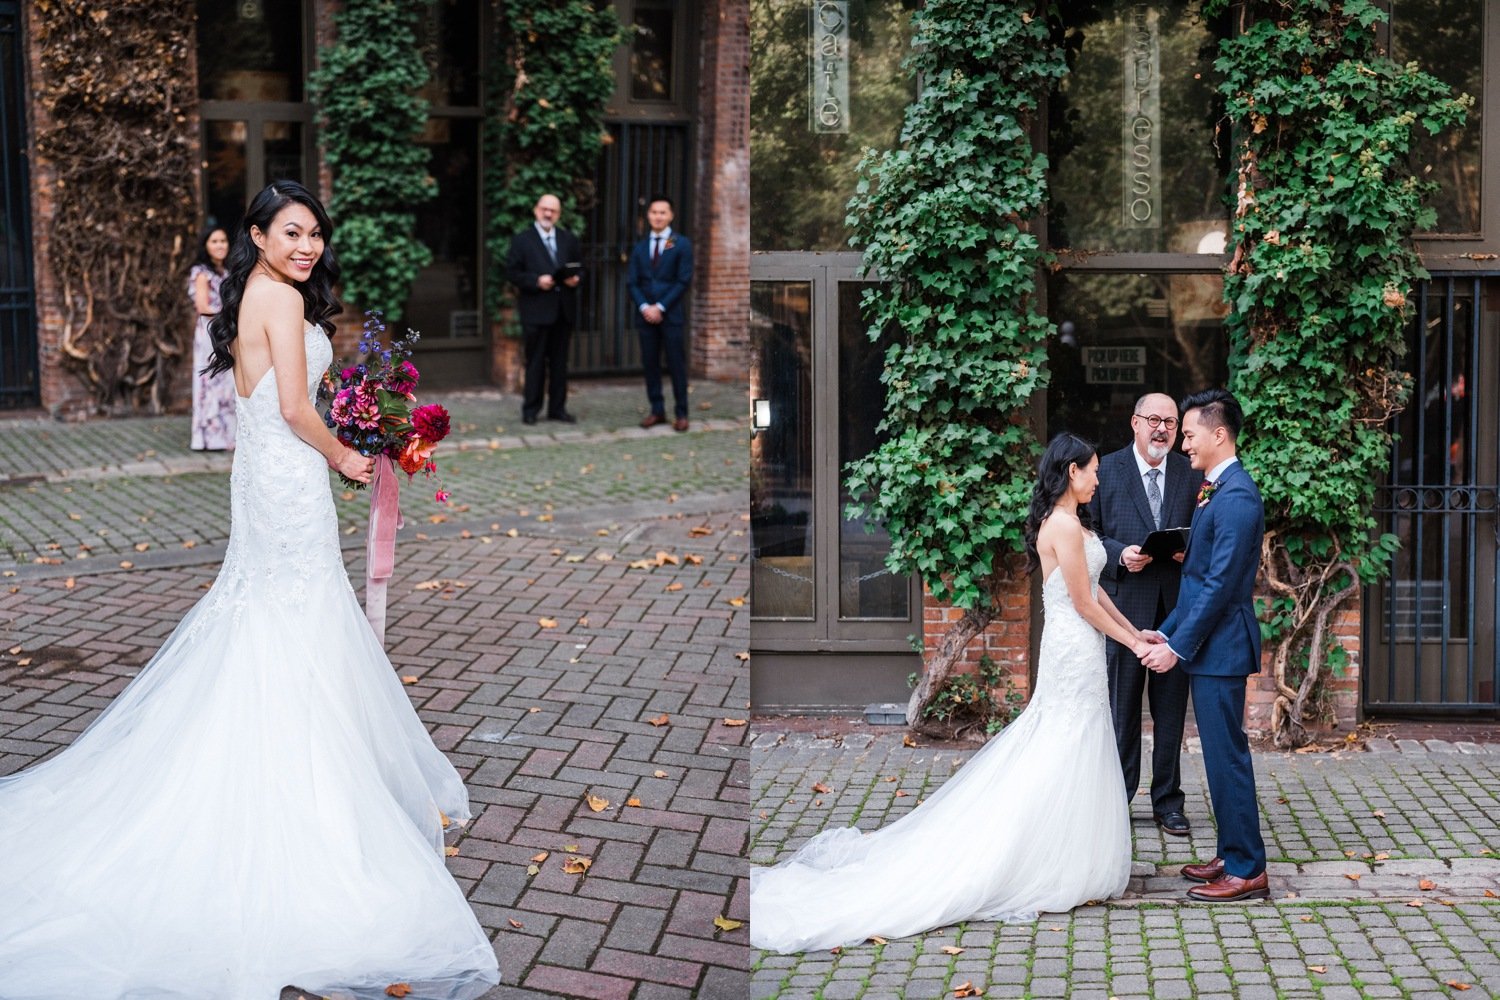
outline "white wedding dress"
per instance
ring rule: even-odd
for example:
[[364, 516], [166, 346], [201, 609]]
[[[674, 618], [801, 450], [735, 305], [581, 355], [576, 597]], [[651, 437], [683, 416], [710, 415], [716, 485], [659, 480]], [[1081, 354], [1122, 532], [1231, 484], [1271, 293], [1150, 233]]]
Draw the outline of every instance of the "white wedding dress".
[[[1045, 619], [1035, 691], [1026, 709], [913, 811], [886, 827], [867, 835], [852, 827], [823, 831], [775, 867], [751, 869], [750, 937], [753, 947], [785, 954], [857, 944], [872, 936], [899, 938], [964, 921], [1031, 921], [1041, 912], [1056, 912], [1123, 894], [1130, 876], [1132, 833], [1108, 699], [1104, 637], [1076, 612], [1060, 571], [1055, 569], [1042, 588]], [[1086, 557], [1094, 587], [1105, 560], [1104, 544], [1087, 534]]]
[[[499, 980], [494, 950], [444, 863], [440, 811], [457, 823], [469, 817], [466, 788], [421, 724], [361, 610], [343, 565], [326, 464], [280, 417], [275, 375], [268, 371], [249, 397], [237, 399], [238, 437], [231, 482], [231, 532], [223, 566], [211, 590], [189, 611], [155, 657], [71, 746], [45, 762], [0, 781], [0, 997], [11, 1000], [273, 1000], [290, 984], [315, 996], [384, 998], [388, 984], [409, 982], [412, 997], [474, 998]], [[329, 339], [312, 325], [306, 333], [308, 394], [331, 359]]]

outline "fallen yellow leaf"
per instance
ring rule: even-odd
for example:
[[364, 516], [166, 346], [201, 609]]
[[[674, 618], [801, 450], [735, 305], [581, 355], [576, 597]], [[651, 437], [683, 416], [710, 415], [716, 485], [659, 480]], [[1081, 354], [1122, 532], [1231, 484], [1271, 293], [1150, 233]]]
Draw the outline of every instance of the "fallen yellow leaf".
[[647, 720], [652, 726], [657, 727], [668, 725], [671, 722], [669, 717], [665, 712], [657, 717]]
[[541, 864], [550, 856], [550, 851], [543, 851], [529, 859], [534, 863]]
[[452, 822], [450, 818], [440, 810], [439, 812], [441, 827], [445, 829], [449, 828]]
[[669, 777], [668, 771], [660, 770], [656, 770], [653, 774], [654, 777], [663, 779]]
[[1447, 980], [1444, 984], [1458, 991], [1466, 991], [1472, 988], [1471, 984], [1466, 983], [1454, 980]]
[[1429, 891], [1436, 888], [1436, 883], [1429, 879], [1424, 878], [1419, 881], [1418, 886], [1420, 890]]
[[904, 747], [917, 747], [917, 743], [910, 733], [903, 734], [903, 738], [902, 742]]
[[400, 677], [402, 684], [408, 686], [418, 684], [418, 677], [415, 675], [404, 675]]
[[898, 798], [909, 797], [910, 793], [899, 789], [894, 793], [894, 797]]
[[1327, 967], [1323, 965], [1308, 965], [1307, 968], [1311, 971], [1317, 973], [1326, 973]]
[[445, 846], [444, 853], [446, 857], [453, 857], [459, 855], [459, 848], [456, 846]]
[[954, 988], [953, 994], [954, 998], [983, 997], [983, 990], [973, 986], [971, 982], [967, 981]]
[[1362, 874], [1356, 873], [1349, 873], [1344, 876], [1351, 881], [1358, 882], [1362, 878]]
[[512, 538], [515, 538], [519, 536], [519, 531], [515, 528], [511, 528], [506, 531], [505, 535]]
[[944, 954], [953, 955], [961, 954], [966, 950], [963, 948], [950, 945], [946, 945], [940, 949]]
[[742, 662], [749, 661], [751, 657], [750, 652], [743, 651], [735, 653], [736, 659]]
[[570, 874], [581, 874], [586, 873], [592, 863], [591, 859], [575, 856], [566, 861], [563, 866], [563, 872]]
[[743, 926], [743, 922], [726, 918], [725, 916], [719, 915], [714, 918], [713, 923], [715, 927], [722, 931], [733, 931]]
[[729, 598], [728, 603], [735, 607], [742, 607], [746, 602], [744, 597]]
[[684, 560], [690, 565], [702, 565], [703, 561], [702, 557], [696, 554], [689, 553], [684, 556]]
[[536, 864], [530, 864], [527, 869], [527, 874], [530, 876], [534, 876], [540, 873], [540, 867]]
[[679, 565], [680, 561], [678, 557], [665, 550], [660, 550], [655, 553], [655, 560], [658, 566], [669, 565]]
[[723, 718], [722, 721], [723, 725], [727, 727], [739, 727], [744, 726], [748, 723], [746, 719]]
[[538, 623], [541, 628], [548, 629], [556, 628], [558, 624], [557, 619], [544, 617], [538, 620]]
[[140, 552], [148, 551], [151, 547], [149, 543], [142, 542], [134, 545], [135, 551]]
[[591, 811], [598, 813], [607, 809], [610, 803], [607, 799], [591, 794], [586, 795], [586, 801]]
[[134, 566], [133, 562], [129, 561], [121, 561], [118, 566], [123, 569], [130, 569]]
[[869, 940], [878, 945], [884, 945], [888, 943], [886, 939], [880, 936], [871, 936]]
[[1419, 899], [1414, 899], [1405, 904], [1409, 907], [1416, 908], [1420, 908], [1424, 906], [1425, 902]]
[[826, 794], [832, 791], [825, 783], [818, 782], [813, 785], [813, 791], [822, 794]]
[[633, 561], [628, 564], [628, 568], [635, 569], [651, 569], [657, 566], [651, 559], [641, 559]]
[[509, 917], [508, 922], [512, 927], [516, 929], [520, 929], [524, 927], [523, 923], [514, 919]]
[[75, 588], [76, 584], [75, 578], [70, 577], [65, 580], [64, 585], [65, 588], [70, 590]]
[[410, 994], [411, 990], [410, 984], [402, 983], [388, 985], [384, 991], [386, 995], [399, 998], [405, 997]]
[[636, 797], [627, 798], [626, 805], [628, 807], [641, 807], [641, 800]]

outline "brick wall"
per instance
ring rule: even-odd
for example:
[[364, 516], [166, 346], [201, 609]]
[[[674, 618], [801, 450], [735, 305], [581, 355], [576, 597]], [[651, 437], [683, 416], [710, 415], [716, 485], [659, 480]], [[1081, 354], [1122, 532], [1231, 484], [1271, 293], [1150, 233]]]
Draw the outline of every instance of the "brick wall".
[[696, 154], [697, 184], [694, 201], [697, 207], [696, 271], [692, 293], [692, 371], [699, 376], [721, 380], [745, 379], [748, 371], [749, 282], [749, 6], [741, 0], [712, 0], [703, 4], [700, 30], [699, 123]]
[[[1029, 579], [1018, 583], [1004, 596], [1001, 616], [984, 632], [971, 641], [958, 668], [959, 672], [976, 672], [980, 657], [987, 654], [1009, 674], [1017, 690], [1030, 697], [1031, 588]], [[1332, 627], [1350, 659], [1344, 676], [1332, 682], [1337, 731], [1347, 731], [1357, 725], [1360, 708], [1360, 653], [1362, 621], [1358, 594], [1332, 619]], [[1254, 738], [1269, 733], [1272, 706], [1276, 696], [1276, 685], [1269, 673], [1269, 656], [1265, 658], [1262, 672], [1248, 679], [1246, 698], [1245, 727]], [[962, 616], [959, 610], [934, 600], [924, 589], [924, 648], [930, 653], [935, 649], [950, 625]]]
[[[976, 673], [982, 656], [987, 655], [1009, 676], [1016, 690], [1029, 699], [1030, 691], [1030, 626], [1032, 603], [1030, 577], [1024, 577], [1018, 581], [1003, 595], [1001, 615], [969, 643], [956, 670], [962, 673]], [[935, 649], [950, 626], [962, 616], [961, 610], [935, 601], [924, 587], [924, 648], [930, 653]]]

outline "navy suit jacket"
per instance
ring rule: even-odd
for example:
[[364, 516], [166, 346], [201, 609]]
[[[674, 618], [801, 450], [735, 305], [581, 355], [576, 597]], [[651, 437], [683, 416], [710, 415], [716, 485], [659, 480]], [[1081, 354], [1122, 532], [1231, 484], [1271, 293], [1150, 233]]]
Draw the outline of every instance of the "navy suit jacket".
[[[1140, 571], [1133, 573], [1120, 564], [1120, 553], [1129, 545], [1140, 545], [1155, 528], [1136, 458], [1133, 444], [1100, 458], [1098, 490], [1088, 506], [1094, 526], [1106, 548], [1107, 560], [1098, 582], [1116, 606], [1139, 629], [1153, 626], [1159, 602], [1168, 613], [1177, 605], [1182, 566], [1172, 559], [1155, 559]], [[1188, 527], [1194, 514], [1196, 495], [1203, 476], [1193, 470], [1186, 456], [1174, 451], [1166, 455], [1162, 516], [1162, 528]]]
[[629, 294], [636, 308], [638, 323], [645, 323], [638, 312], [643, 305], [662, 305], [665, 315], [662, 326], [682, 326], [685, 322], [684, 297], [692, 278], [693, 252], [690, 240], [674, 231], [667, 241], [671, 246], [663, 248], [654, 266], [651, 260], [651, 239], [649, 235], [637, 243], [631, 253], [628, 269], [628, 282]]
[[1231, 677], [1259, 672], [1261, 647], [1260, 628], [1252, 602], [1264, 532], [1264, 512], [1261, 496], [1249, 472], [1237, 461], [1226, 469], [1209, 501], [1195, 510], [1183, 568], [1178, 604], [1159, 629], [1188, 673]]

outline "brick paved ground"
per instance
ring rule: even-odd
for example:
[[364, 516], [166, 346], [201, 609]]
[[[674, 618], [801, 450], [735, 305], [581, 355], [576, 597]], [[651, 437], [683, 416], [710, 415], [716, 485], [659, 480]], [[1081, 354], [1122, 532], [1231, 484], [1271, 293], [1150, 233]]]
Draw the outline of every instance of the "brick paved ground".
[[[1192, 743], [1184, 759], [1184, 781], [1194, 832], [1190, 840], [1166, 837], [1151, 823], [1148, 804], [1135, 800], [1135, 871], [1126, 898], [1021, 925], [969, 924], [910, 939], [800, 956], [754, 955], [752, 998], [938, 998], [969, 982], [990, 997], [1242, 998], [1487, 997], [1500, 995], [1500, 744], [1377, 739], [1367, 752], [1324, 754], [1257, 753], [1257, 780], [1275, 898], [1267, 903], [1216, 905], [1186, 903], [1177, 869], [1184, 861], [1211, 857], [1214, 846], [1201, 758]], [[860, 732], [831, 737], [757, 727], [752, 748], [751, 862], [772, 862], [831, 824], [875, 829], [905, 813], [974, 751], [902, 744], [900, 734]]]
[[[587, 424], [598, 396], [584, 390], [576, 406], [584, 425], [517, 445], [470, 447], [449, 449], [444, 479], [462, 503], [443, 514], [413, 493], [391, 589], [388, 644], [396, 671], [418, 679], [407, 689], [434, 738], [464, 774], [477, 812], [448, 863], [495, 942], [504, 980], [490, 998], [743, 998], [747, 991], [747, 931], [716, 927], [715, 918], [748, 919], [744, 866], [749, 771], [743, 746], [748, 695], [748, 665], [734, 654], [747, 649], [744, 426], [739, 406], [719, 424], [647, 438]], [[0, 583], [0, 774], [14, 772], [67, 744], [147, 660], [217, 572], [225, 530], [225, 472], [149, 476], [129, 467], [137, 453], [99, 454], [99, 441], [145, 443], [173, 418], [45, 427], [67, 439], [55, 456], [90, 448], [89, 469], [105, 476], [89, 482], [59, 459], [43, 481], [0, 488], [0, 509], [13, 529], [5, 544], [22, 552]], [[0, 422], [0, 456], [24, 453], [38, 431], [32, 421]], [[351, 577], [363, 584], [363, 542], [358, 530], [344, 539]], [[364, 504], [362, 496], [341, 504], [342, 518], [354, 527]], [[574, 855], [593, 861], [585, 874], [566, 874], [561, 866]], [[726, 399], [743, 398], [743, 388], [713, 387]], [[624, 389], [598, 388], [623, 408]], [[595, 813], [586, 795], [610, 802]], [[677, 559], [656, 567], [659, 551]]]

